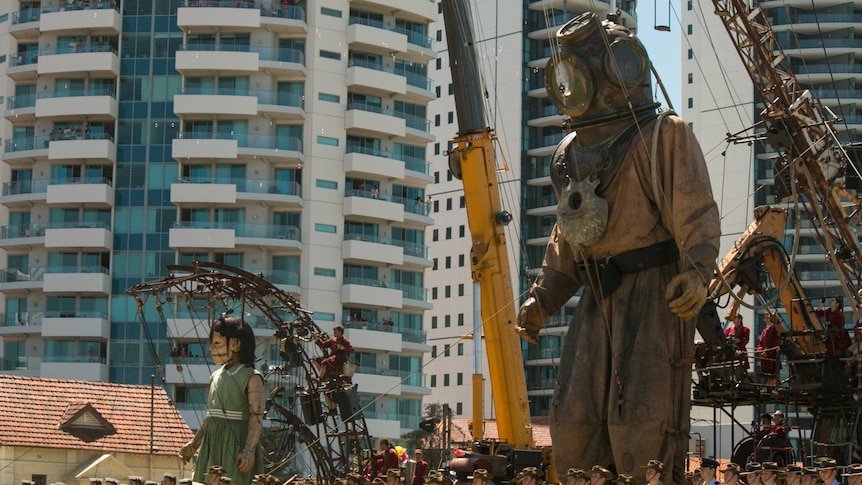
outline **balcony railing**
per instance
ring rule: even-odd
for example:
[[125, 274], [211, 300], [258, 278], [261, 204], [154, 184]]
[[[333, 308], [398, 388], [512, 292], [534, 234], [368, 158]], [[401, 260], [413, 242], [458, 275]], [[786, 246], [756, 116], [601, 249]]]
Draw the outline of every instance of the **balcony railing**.
[[108, 274], [110, 273], [108, 268], [104, 266], [96, 264], [97, 265], [50, 265], [45, 268], [45, 273], [58, 274], [81, 273], [97, 273]]
[[300, 6], [295, 5], [287, 6], [282, 6], [277, 3], [261, 2], [256, 2], [248, 0], [183, 0], [182, 7], [232, 8], [259, 9], [261, 16], [267, 17], [284, 18], [305, 21], [305, 10]]
[[106, 358], [96, 355], [47, 355], [43, 358], [43, 362], [50, 363], [95, 363], [106, 364]]
[[26, 108], [35, 107], [36, 101], [36, 95], [31, 93], [32, 94], [26, 94], [14, 96], [7, 98], [8, 109], [21, 109]]
[[39, 370], [42, 359], [38, 357], [26, 357], [23, 356], [19, 357], [5, 357], [0, 360], [2, 363], [2, 371], [20, 371], [24, 370], [37, 371]]
[[90, 229], [94, 228], [111, 230], [110, 222], [100, 221], [56, 221], [47, 223], [47, 228], [54, 229], [74, 229], [85, 228]]
[[406, 255], [422, 258], [427, 258], [429, 250], [428, 246], [418, 244], [396, 239], [358, 233], [347, 233], [344, 237], [344, 241], [356, 240], [401, 247]]
[[235, 237], [241, 237], [275, 239], [283, 239], [295, 241], [300, 241], [300, 228], [293, 226], [289, 226], [269, 224], [256, 224], [212, 221], [175, 221], [171, 226], [175, 228], [208, 229], [230, 229], [235, 231]]
[[2, 185], [2, 196], [9, 196], [38, 193], [46, 193], [50, 181], [46, 179], [42, 179], [38, 180], [25, 180], [13, 182], [7, 182]]
[[431, 163], [421, 158], [403, 155], [385, 151], [379, 149], [355, 145], [351, 145], [346, 148], [346, 153], [360, 153], [378, 157], [389, 158], [405, 162], [405, 169], [408, 170], [429, 175], [431, 170]]
[[360, 67], [383, 72], [394, 74], [405, 77], [407, 84], [416, 87], [430, 91], [432, 86], [432, 82], [430, 78], [421, 74], [409, 71], [402, 68], [397, 68], [385, 66], [378, 62], [370, 62], [358, 59], [349, 59], [349, 67]]
[[18, 312], [14, 313], [10, 313], [0, 314], [0, 325], [7, 327], [30, 326], [36, 326], [41, 325], [44, 316], [44, 312]]
[[47, 149], [50, 139], [48, 135], [41, 135], [37, 136], [28, 136], [9, 139], [5, 141], [4, 153], [8, 153], [38, 149]]
[[259, 103], [283, 106], [288, 106], [304, 108], [305, 96], [299, 94], [284, 92], [262, 91], [251, 90], [240, 88], [217, 88], [211, 87], [209, 88], [186, 88], [179, 94], [192, 95], [219, 95], [242, 96], [252, 96], [257, 98]]
[[60, 185], [83, 184], [96, 184], [112, 186], [113, 183], [111, 179], [104, 177], [95, 176], [91, 177], [58, 177], [50, 179], [49, 184], [52, 185]]
[[39, 54], [38, 52], [18, 52], [18, 53], [11, 55], [8, 60], [9, 64], [9, 67], [14, 67], [37, 64], [38, 60]]
[[41, 99], [52, 98], [79, 97], [88, 96], [109, 96], [116, 99], [116, 90], [114, 86], [94, 86], [87, 89], [73, 89], [66, 91], [43, 92], [38, 94], [37, 98]]
[[116, 54], [117, 50], [116, 47], [106, 44], [81, 43], [74, 46], [70, 45], [53, 48], [39, 50], [39, 56], [86, 53], [105, 53], [110, 52]]
[[238, 193], [267, 193], [281, 195], [301, 196], [301, 185], [299, 182], [287, 181], [276, 181], [269, 179], [233, 178], [211, 177], [204, 177], [195, 176], [191, 177], [183, 177], [175, 180], [180, 183], [229, 184], [235, 185]]
[[108, 316], [107, 312], [92, 310], [56, 310], [54, 311], [46, 311], [44, 316], [47, 318], [92, 318], [107, 319]]
[[429, 215], [431, 210], [431, 206], [423, 201], [420, 197], [412, 200], [407, 198], [378, 193], [375, 197], [373, 192], [365, 190], [353, 189], [349, 188], [345, 190], [345, 197], [349, 197], [353, 196], [366, 198], [377, 199], [401, 204], [406, 212], [422, 215]]
[[417, 46], [430, 49], [432, 45], [432, 38], [422, 33], [406, 29], [400, 26], [388, 24], [381, 21], [367, 19], [355, 16], [350, 16], [348, 21], [349, 25], [356, 24], [364, 25], [383, 30], [399, 33], [407, 36], [408, 43]]
[[423, 344], [427, 342], [427, 332], [420, 330], [400, 327], [375, 321], [352, 321], [350, 322], [345, 322], [345, 327], [350, 328], [360, 328], [364, 330], [368, 330], [392, 333], [399, 333], [404, 341]]
[[41, 281], [44, 279], [45, 269], [44, 267], [31, 267], [25, 272], [19, 269], [10, 269], [0, 270], [0, 283], [11, 283], [31, 281]]
[[420, 301], [428, 301], [428, 289], [426, 288], [411, 285], [407, 285], [399, 283], [395, 283], [391, 285], [393, 288], [401, 290], [403, 297], [408, 299]]
[[29, 8], [31, 9], [22, 10], [12, 13], [11, 24], [14, 25], [31, 22], [34, 22], [40, 20], [41, 10], [37, 8]]
[[559, 347], [551, 348], [544, 348], [534, 349], [531, 347], [527, 353], [527, 360], [550, 359], [555, 359], [559, 358], [561, 354], [561, 350]]
[[297, 137], [287, 137], [275, 135], [253, 135], [233, 133], [203, 132], [180, 132], [175, 135], [177, 139], [210, 140], [236, 140], [240, 148], [270, 149], [302, 152], [303, 146], [303, 140]]
[[0, 240], [30, 237], [39, 237], [44, 236], [44, 225], [33, 223], [24, 223], [22, 224], [12, 224], [0, 227]]
[[86, 3], [78, 1], [73, 3], [61, 0], [61, 6], [50, 6], [42, 7], [41, 12], [46, 13], [81, 10], [93, 10], [114, 9], [119, 11], [119, 2], [112, 0], [92, 0]]

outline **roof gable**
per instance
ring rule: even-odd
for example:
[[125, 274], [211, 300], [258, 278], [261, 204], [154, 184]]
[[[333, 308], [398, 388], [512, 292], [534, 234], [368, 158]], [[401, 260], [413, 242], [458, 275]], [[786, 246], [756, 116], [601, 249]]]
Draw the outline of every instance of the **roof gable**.
[[162, 388], [98, 382], [34, 378], [0, 374], [0, 408], [5, 409], [0, 415], [0, 445], [90, 450], [101, 454], [113, 452], [150, 454], [152, 422], [152, 452], [158, 455], [176, 455], [184, 444], [193, 438], [193, 434]]

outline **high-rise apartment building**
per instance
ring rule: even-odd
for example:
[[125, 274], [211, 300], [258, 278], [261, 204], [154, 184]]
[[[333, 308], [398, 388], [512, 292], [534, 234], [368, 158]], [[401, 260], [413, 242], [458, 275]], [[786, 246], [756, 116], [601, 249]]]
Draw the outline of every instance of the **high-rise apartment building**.
[[[500, 173], [500, 191], [504, 209], [515, 216], [506, 233], [517, 303], [540, 268], [549, 236], [555, 222], [557, 201], [549, 177], [550, 156], [564, 134], [562, 117], [548, 99], [544, 84], [544, 66], [555, 50], [555, 33], [565, 22], [587, 11], [596, 11], [601, 17], [620, 8], [620, 23], [635, 27], [635, 1], [552, 0], [517, 2], [509, 0], [480, 0], [472, 3], [474, 37], [483, 75], [487, 120], [500, 140], [496, 163], [499, 168], [508, 167], [509, 171]], [[473, 285], [470, 273], [470, 236], [464, 209], [463, 186], [448, 172], [447, 142], [458, 131], [444, 28], [441, 15], [431, 29], [436, 34], [438, 58], [430, 70], [439, 96], [429, 104], [429, 118], [433, 120], [432, 130], [436, 136], [432, 159], [435, 185], [429, 188], [434, 219], [429, 241], [434, 265], [427, 278], [434, 306], [427, 326], [432, 353], [426, 368], [432, 393], [425, 401], [449, 404], [455, 416], [467, 417], [472, 413], [471, 378], [474, 368], [472, 342], [462, 337], [472, 331], [474, 320]], [[540, 335], [540, 345], [524, 346], [525, 370], [531, 414], [537, 416], [548, 415], [562, 342], [577, 298], [573, 298], [558, 314], [551, 316]], [[492, 392], [486, 378], [485, 393], [485, 416], [493, 419]], [[482, 372], [487, 375], [487, 363], [482, 355]]]
[[[728, 133], [751, 134], [764, 132], [762, 127], [756, 127], [763, 105], [720, 19], [703, 2], [681, 1], [681, 27], [685, 32], [682, 44], [682, 115], [691, 125], [701, 144], [713, 177], [713, 190], [722, 214], [722, 252], [727, 251], [753, 218], [753, 208], [763, 205], [781, 205], [785, 195], [776, 190], [771, 148], [765, 140], [750, 144], [728, 144], [725, 138]], [[858, 41], [852, 33], [862, 19], [862, 2], [852, 1], [838, 5], [813, 2], [759, 2], [801, 86], [807, 89], [843, 121], [833, 125], [840, 143], [859, 142], [859, 115], [855, 101], [862, 96], [856, 85], [859, 81], [859, 70], [852, 51]], [[842, 294], [841, 286], [821, 247], [814, 238], [812, 226], [806, 215], [793, 213], [785, 239], [785, 247], [792, 248], [795, 218], [801, 217], [795, 271], [808, 297], [814, 300]], [[733, 446], [729, 429], [733, 423], [717, 414], [701, 415], [704, 436], [715, 442], [708, 447], [719, 452]], [[751, 328], [752, 344], [756, 346], [757, 337], [764, 326], [763, 315], [744, 310], [745, 323]], [[755, 415], [742, 416], [737, 410], [736, 419], [747, 424]], [[754, 412], [771, 412], [782, 406], [767, 405]], [[850, 312], [852, 303], [845, 301], [845, 312]], [[807, 427], [810, 423], [803, 421], [791, 424]], [[737, 429], [736, 440], [742, 436]]]
[[[343, 321], [357, 351], [359, 392], [372, 435], [394, 437], [418, 427], [423, 396], [429, 393], [422, 368], [424, 353], [430, 350], [422, 326], [432, 305], [423, 273], [432, 265], [425, 239], [433, 220], [426, 206], [427, 186], [433, 182], [426, 145], [434, 141], [426, 105], [436, 96], [426, 68], [437, 54], [427, 26], [437, 18], [437, 5], [427, 0], [230, 0], [80, 0], [38, 1], [14, 0], [0, 5], [0, 81], [2, 156], [0, 167], [0, 292], [3, 371], [22, 375], [148, 384], [157, 359], [166, 367], [168, 392], [193, 428], [200, 422], [209, 371], [205, 335], [174, 335], [155, 317], [142, 327], [133, 301], [122, 293], [133, 284], [163, 276], [167, 264], [214, 260], [261, 274], [298, 298], [325, 329]], [[259, 355], [271, 360], [272, 335], [263, 329], [259, 335]]]

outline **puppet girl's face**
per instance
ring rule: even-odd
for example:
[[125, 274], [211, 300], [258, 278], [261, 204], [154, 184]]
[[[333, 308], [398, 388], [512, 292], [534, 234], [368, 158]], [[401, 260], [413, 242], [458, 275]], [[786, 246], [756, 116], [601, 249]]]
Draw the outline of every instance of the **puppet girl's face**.
[[234, 360], [236, 354], [240, 349], [240, 343], [238, 339], [230, 339], [230, 343], [228, 345], [228, 339], [226, 338], [218, 332], [214, 332], [210, 342], [209, 351], [215, 364], [221, 365]]

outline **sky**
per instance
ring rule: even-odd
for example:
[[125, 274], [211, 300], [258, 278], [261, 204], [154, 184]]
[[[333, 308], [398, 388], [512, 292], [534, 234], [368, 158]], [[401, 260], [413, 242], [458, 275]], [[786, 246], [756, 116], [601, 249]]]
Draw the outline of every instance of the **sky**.
[[[675, 109], [679, 112], [682, 108], [681, 101], [681, 61], [682, 57], [681, 46], [682, 29], [678, 23], [680, 0], [639, 0], [637, 7], [637, 17], [639, 28], [638, 37], [645, 46], [650, 59], [663, 82]], [[667, 25], [670, 22], [671, 32], [662, 32], [654, 29], [654, 25]], [[658, 94], [658, 99], [662, 101], [662, 107], [667, 107], [662, 95]], [[659, 92], [654, 85], [654, 91]]]

